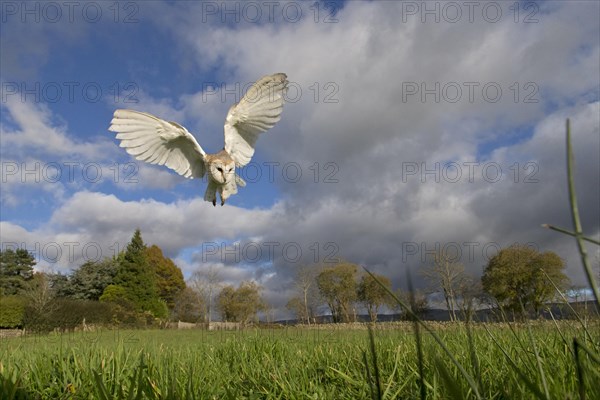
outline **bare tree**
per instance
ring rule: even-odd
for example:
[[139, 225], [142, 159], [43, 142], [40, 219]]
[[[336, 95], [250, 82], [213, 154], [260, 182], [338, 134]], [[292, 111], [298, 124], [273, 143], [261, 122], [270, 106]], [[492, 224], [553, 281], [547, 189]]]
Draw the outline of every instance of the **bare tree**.
[[321, 269], [316, 265], [310, 266], [306, 265], [297, 269], [294, 282], [294, 286], [299, 294], [298, 298], [299, 298], [303, 308], [302, 312], [298, 313], [298, 303], [293, 307], [296, 311], [297, 316], [308, 324], [310, 324], [310, 319], [314, 318], [319, 299], [319, 294], [316, 282], [316, 277]]
[[28, 282], [28, 286], [23, 295], [28, 299], [30, 308], [40, 315], [48, 313], [50, 311], [51, 303], [54, 297], [54, 292], [51, 286], [51, 283], [46, 273], [35, 273], [31, 281]]
[[444, 297], [449, 314], [450, 320], [457, 321], [456, 311], [457, 307], [456, 298], [457, 300], [457, 291], [466, 277], [464, 267], [461, 263], [455, 262], [452, 257], [440, 252], [435, 257], [434, 264], [423, 271], [423, 276], [429, 281], [432, 286], [432, 292], [436, 292], [441, 291]]
[[210, 324], [212, 317], [214, 299], [222, 285], [222, 279], [217, 269], [214, 265], [211, 265], [207, 268], [199, 268], [193, 273], [189, 283], [192, 288], [201, 296], [206, 307], [206, 313], [205, 320]]

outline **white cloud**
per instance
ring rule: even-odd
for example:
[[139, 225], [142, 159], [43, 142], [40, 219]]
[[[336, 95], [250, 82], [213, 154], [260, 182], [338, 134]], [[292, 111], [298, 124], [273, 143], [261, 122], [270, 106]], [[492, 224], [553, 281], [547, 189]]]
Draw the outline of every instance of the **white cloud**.
[[81, 157], [86, 160], [95, 160], [103, 158], [102, 154], [110, 153], [113, 147], [109, 141], [100, 139], [95, 142], [86, 142], [74, 139], [69, 133], [66, 124], [58, 122], [46, 105], [22, 101], [17, 97], [12, 96], [7, 98], [3, 105], [8, 113], [8, 118], [17, 127], [13, 128], [3, 125], [0, 133], [4, 148], [2, 152], [3, 156], [7, 152], [6, 148], [10, 148], [12, 156], [19, 155], [26, 158], [31, 153], [45, 156], [54, 161], [61, 161], [69, 157]]

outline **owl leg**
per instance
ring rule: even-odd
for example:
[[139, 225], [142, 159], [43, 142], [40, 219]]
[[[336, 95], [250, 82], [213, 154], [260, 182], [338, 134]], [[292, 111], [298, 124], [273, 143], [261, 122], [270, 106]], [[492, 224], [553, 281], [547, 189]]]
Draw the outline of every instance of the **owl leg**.
[[204, 199], [205, 201], [212, 202], [213, 206], [216, 206], [216, 195], [217, 185], [211, 181], [209, 181], [207, 188], [205, 192]]
[[227, 194], [226, 192], [224, 196], [223, 190], [223, 186], [220, 186], [218, 189], [219, 195], [220, 193], [221, 201], [221, 206], [223, 206], [224, 205], [227, 198]]

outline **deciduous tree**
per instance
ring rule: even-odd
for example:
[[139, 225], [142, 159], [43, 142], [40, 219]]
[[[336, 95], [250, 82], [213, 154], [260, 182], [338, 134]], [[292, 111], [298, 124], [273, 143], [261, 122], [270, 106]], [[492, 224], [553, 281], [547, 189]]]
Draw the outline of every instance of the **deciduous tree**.
[[185, 283], [182, 272], [170, 258], [164, 257], [161, 249], [157, 245], [152, 245], [146, 249], [146, 257], [149, 267], [155, 274], [158, 296], [165, 302], [169, 309], [173, 309], [175, 303], [175, 299], [178, 295], [185, 287]]
[[[320, 298], [318, 288], [316, 282], [316, 277], [319, 273], [320, 267], [316, 265], [307, 265], [297, 268], [294, 279], [294, 287], [299, 296], [290, 299], [288, 309], [294, 312], [297, 318], [305, 323], [310, 324], [310, 320], [315, 317], [316, 310], [320, 302]], [[295, 299], [299, 299], [299, 303]], [[300, 304], [302, 309], [299, 308]]]
[[[391, 281], [386, 276], [375, 274], [372, 276], [369, 274], [364, 274], [361, 279], [358, 285], [358, 300], [364, 305], [368, 312], [371, 321], [376, 322], [379, 309], [383, 305], [392, 303], [392, 298], [382, 285], [391, 290]], [[378, 283], [375, 279], [376, 278], [381, 283]]]
[[356, 280], [358, 267], [354, 264], [342, 262], [332, 267], [327, 268], [320, 272], [316, 279], [317, 285], [322, 297], [326, 302], [330, 309], [332, 316], [334, 322], [347, 322], [351, 321], [353, 303], [357, 300], [357, 285]]
[[305, 323], [309, 323], [310, 318], [306, 310], [304, 302], [302, 298], [298, 297], [292, 297], [286, 304], [286, 308], [294, 314], [298, 322]]
[[457, 290], [463, 286], [464, 282], [467, 278], [465, 271], [464, 265], [458, 262], [451, 256], [443, 252], [441, 252], [435, 255], [434, 264], [423, 271], [424, 278], [431, 284], [430, 292], [442, 292], [451, 321], [457, 320], [456, 312], [457, 308]]
[[555, 289], [548, 279], [552, 280], [557, 287], [562, 288], [568, 284], [568, 279], [564, 272], [564, 262], [556, 253], [549, 251], [542, 253], [528, 246], [517, 244], [501, 250], [491, 258], [482, 277], [483, 289], [495, 298], [498, 304], [521, 315], [521, 303], [526, 311], [531, 309], [537, 314], [543, 304], [555, 296]]
[[254, 281], [243, 281], [237, 289], [230, 285], [224, 287], [219, 294], [217, 298], [217, 303], [223, 320], [235, 322], [248, 323], [251, 319], [256, 317], [258, 312], [266, 308], [260, 294], [260, 287]]
[[172, 311], [172, 320], [177, 320], [185, 322], [198, 322], [203, 320], [205, 311], [204, 303], [202, 298], [199, 293], [190, 287], [186, 287], [176, 296], [174, 307]]
[[206, 268], [199, 268], [193, 273], [189, 282], [191, 287], [198, 293], [205, 307], [205, 320], [209, 323], [211, 322], [212, 318], [214, 299], [217, 292], [221, 286], [221, 282], [222, 280], [218, 271], [214, 266], [211, 265]]

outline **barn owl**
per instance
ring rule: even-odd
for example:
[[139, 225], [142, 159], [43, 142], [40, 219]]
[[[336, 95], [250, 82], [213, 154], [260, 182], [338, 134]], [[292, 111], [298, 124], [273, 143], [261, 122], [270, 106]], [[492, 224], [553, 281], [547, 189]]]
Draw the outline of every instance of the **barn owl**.
[[208, 185], [203, 199], [216, 206], [217, 191], [221, 198], [221, 206], [232, 195], [237, 193], [237, 186], [246, 186], [244, 181], [234, 170], [248, 164], [255, 151], [254, 147], [259, 135], [273, 127], [280, 119], [283, 108], [284, 96], [288, 83], [286, 74], [277, 73], [262, 78], [250, 87], [240, 101], [229, 109], [224, 126], [224, 147], [219, 153], [207, 154], [189, 131], [178, 123], [166, 121], [147, 113], [131, 110], [120, 109], [115, 111], [109, 130], [117, 133], [116, 138], [120, 140], [120, 146], [137, 159], [153, 164], [165, 165], [186, 178], [201, 178], [208, 172]]

